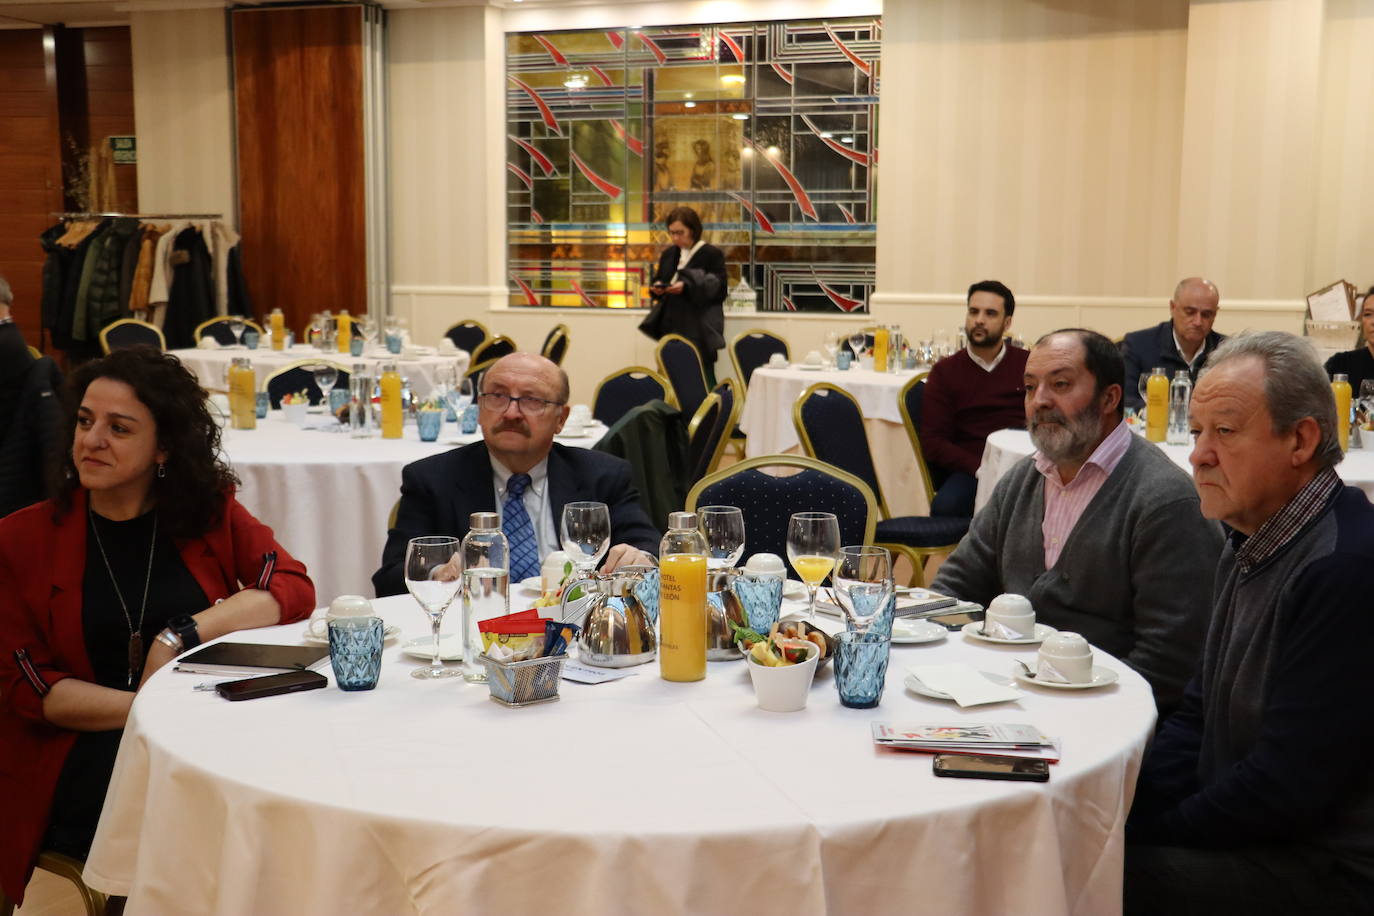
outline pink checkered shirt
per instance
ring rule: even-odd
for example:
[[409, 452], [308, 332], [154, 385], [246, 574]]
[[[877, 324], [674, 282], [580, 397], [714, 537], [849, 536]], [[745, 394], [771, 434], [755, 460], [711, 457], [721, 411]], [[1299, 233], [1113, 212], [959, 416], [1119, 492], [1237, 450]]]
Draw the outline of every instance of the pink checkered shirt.
[[1120, 422], [1097, 447], [1070, 483], [1066, 485], [1062, 483], [1055, 465], [1037, 451], [1034, 458], [1036, 468], [1044, 478], [1044, 517], [1042, 523], [1045, 569], [1051, 569], [1057, 561], [1064, 545], [1084, 511], [1126, 453], [1133, 435], [1126, 423]]

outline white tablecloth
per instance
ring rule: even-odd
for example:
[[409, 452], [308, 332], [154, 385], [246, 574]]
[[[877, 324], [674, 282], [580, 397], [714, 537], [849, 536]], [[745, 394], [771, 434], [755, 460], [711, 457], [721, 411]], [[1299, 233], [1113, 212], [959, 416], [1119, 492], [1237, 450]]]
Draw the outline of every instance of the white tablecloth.
[[746, 454], [750, 457], [799, 451], [800, 445], [793, 421], [793, 406], [800, 395], [813, 384], [828, 381], [855, 396], [864, 416], [868, 441], [883, 494], [893, 515], [925, 515], [929, 510], [909, 440], [902, 424], [898, 403], [901, 389], [921, 369], [894, 373], [882, 373], [857, 369], [841, 371], [831, 369], [807, 370], [793, 366], [785, 369], [759, 368], [752, 376], [740, 419], [740, 428], [746, 435]]
[[288, 350], [277, 351], [261, 347], [251, 350], [244, 347], [230, 347], [215, 349], [184, 349], [169, 351], [195, 374], [204, 387], [218, 391], [226, 390], [226, 371], [233, 357], [246, 356], [251, 359], [260, 387], [268, 375], [294, 362], [307, 359], [326, 359], [350, 369], [357, 362], [365, 362], [375, 376], [380, 374], [380, 363], [390, 359], [397, 360], [399, 373], [409, 380], [412, 390], [421, 398], [427, 397], [434, 388], [440, 369], [453, 366], [461, 377], [470, 363], [469, 354], [461, 350], [449, 355], [428, 355], [412, 358], [388, 354], [384, 348], [372, 348], [366, 356], [354, 357], [347, 353], [325, 352], [313, 346], [297, 345]]
[[[254, 430], [223, 430], [223, 448], [228, 461], [243, 481], [238, 498], [255, 516], [273, 529], [278, 541], [308, 568], [322, 604], [341, 594], [374, 595], [370, 577], [380, 564], [390, 512], [400, 495], [401, 471], [407, 463], [480, 439], [480, 433], [460, 436], [457, 425], [445, 422], [436, 443], [420, 442], [416, 425], [407, 423], [401, 440], [353, 439], [345, 432], [303, 430], [280, 419], [276, 410]], [[599, 425], [586, 436], [558, 440], [569, 446], [591, 447], [606, 431]], [[311, 414], [312, 423], [324, 416]]]
[[[990, 435], [986, 443], [983, 459], [979, 469], [975, 511], [982, 508], [990, 498], [996, 483], [1017, 461], [1035, 452], [1029, 433], [1024, 430], [1001, 430]], [[1349, 451], [1336, 469], [1346, 484], [1358, 487], [1374, 500], [1374, 450], [1358, 448]], [[1177, 446], [1159, 445], [1172, 461], [1191, 476], [1192, 470], [1189, 460], [1191, 446]], [[1369, 434], [1369, 439], [1374, 443], [1374, 434]]]
[[[885, 695], [877, 710], [840, 708], [829, 667], [817, 675], [806, 711], [780, 715], [757, 710], [744, 661], [712, 663], [706, 680], [691, 685], [662, 682], [654, 662], [622, 681], [590, 686], [562, 682], [560, 702], [521, 709], [500, 708], [483, 686], [410, 679], [408, 669], [423, 663], [388, 648], [378, 690], [352, 694], [330, 688], [234, 704], [190, 687], [206, 677], [162, 670], [140, 691], [130, 716], [85, 877], [98, 890], [130, 896], [127, 912], [197, 914], [722, 914], [1073, 914], [1109, 916], [1120, 912], [1124, 819], [1155, 711], [1143, 679], [1109, 656], [1097, 660], [1122, 674], [1118, 685], [1084, 692], [1026, 688], [1021, 700], [968, 711], [903, 690], [903, 669], [912, 664], [959, 659], [1002, 674], [1034, 651], [980, 644], [955, 633], [939, 644], [894, 647]], [[868, 726], [876, 719], [904, 723], [1027, 722], [1063, 739], [1063, 757], [1046, 784], [935, 778], [929, 755], [875, 751]], [[404, 595], [375, 604], [409, 639], [429, 630], [418, 605]], [[301, 632], [299, 624], [237, 637], [289, 643]], [[444, 630], [457, 629], [454, 608]]]

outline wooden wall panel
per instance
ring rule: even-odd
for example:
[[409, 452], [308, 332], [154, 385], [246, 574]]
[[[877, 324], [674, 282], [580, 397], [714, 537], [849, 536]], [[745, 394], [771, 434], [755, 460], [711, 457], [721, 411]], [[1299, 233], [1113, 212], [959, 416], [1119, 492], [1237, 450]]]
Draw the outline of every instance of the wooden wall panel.
[[39, 312], [43, 255], [37, 235], [50, 223], [49, 213], [62, 209], [61, 166], [58, 140], [58, 112], [55, 75], [44, 49], [44, 31], [40, 29], [0, 30], [0, 215], [0, 272], [11, 285], [14, 295], [14, 316], [29, 342], [38, 346], [42, 319]]
[[362, 16], [361, 7], [237, 10], [232, 17], [241, 235], [245, 270], [256, 308], [261, 314], [279, 306], [298, 333], [313, 311], [349, 309], [356, 315], [366, 308], [365, 221], [363, 178]]
[[[132, 53], [130, 29], [126, 27], [81, 28], [81, 43], [85, 66], [86, 100], [89, 136], [92, 143], [102, 143], [111, 135], [135, 135]], [[139, 203], [136, 164], [114, 165], [116, 186], [115, 209], [121, 212], [139, 212]]]

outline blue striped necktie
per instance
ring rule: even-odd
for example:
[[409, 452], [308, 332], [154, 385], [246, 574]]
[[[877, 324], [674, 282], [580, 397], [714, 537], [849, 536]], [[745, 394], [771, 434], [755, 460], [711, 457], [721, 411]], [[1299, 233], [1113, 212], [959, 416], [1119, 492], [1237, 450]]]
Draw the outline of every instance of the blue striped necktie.
[[540, 574], [540, 561], [538, 556], [537, 543], [531, 520], [523, 502], [523, 495], [532, 480], [528, 474], [515, 474], [509, 478], [502, 510], [502, 528], [509, 542], [510, 556], [510, 574], [512, 583]]

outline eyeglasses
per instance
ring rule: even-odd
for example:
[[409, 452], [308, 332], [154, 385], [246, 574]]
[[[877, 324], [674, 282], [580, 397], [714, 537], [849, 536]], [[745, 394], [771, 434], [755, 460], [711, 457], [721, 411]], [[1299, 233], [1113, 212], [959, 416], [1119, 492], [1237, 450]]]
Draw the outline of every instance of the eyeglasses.
[[533, 417], [542, 416], [559, 407], [563, 406], [563, 402], [553, 401], [531, 396], [514, 397], [503, 393], [483, 393], [476, 396], [481, 409], [494, 412], [504, 412], [512, 402], [516, 403], [521, 413], [526, 416]]

